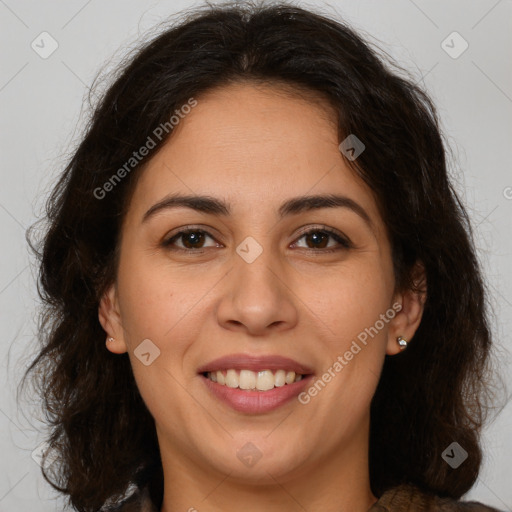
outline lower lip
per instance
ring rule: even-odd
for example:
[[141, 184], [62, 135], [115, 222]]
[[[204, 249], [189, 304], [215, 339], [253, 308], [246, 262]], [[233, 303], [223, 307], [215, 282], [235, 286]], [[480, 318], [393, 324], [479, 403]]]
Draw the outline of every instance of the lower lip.
[[219, 399], [235, 410], [248, 414], [259, 414], [272, 411], [287, 403], [295, 397], [299, 395], [304, 388], [308, 385], [313, 376], [311, 375], [305, 376], [299, 381], [266, 391], [250, 391], [233, 388], [213, 382], [205, 376], [201, 375], [208, 389]]

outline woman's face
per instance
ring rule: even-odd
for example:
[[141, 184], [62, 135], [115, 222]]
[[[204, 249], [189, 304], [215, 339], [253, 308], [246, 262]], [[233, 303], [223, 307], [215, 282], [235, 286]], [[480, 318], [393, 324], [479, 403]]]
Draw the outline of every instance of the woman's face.
[[[101, 302], [100, 318], [108, 334], [116, 338], [106, 346], [114, 353], [128, 352], [139, 391], [155, 420], [163, 459], [171, 459], [183, 468], [204, 468], [243, 479], [263, 481], [279, 476], [282, 482], [344, 459], [366, 458], [370, 405], [385, 356], [399, 351], [395, 336], [411, 337], [418, 322], [404, 295], [395, 294], [391, 252], [384, 225], [370, 190], [348, 167], [339, 148], [334, 114], [324, 105], [282, 93], [275, 87], [238, 84], [216, 89], [196, 99], [198, 104], [175, 126], [172, 137], [151, 160], [139, 180], [123, 226], [118, 280]], [[172, 204], [169, 199], [184, 196], [202, 196], [209, 200]], [[328, 206], [325, 200], [304, 201], [311, 196], [340, 196]]]

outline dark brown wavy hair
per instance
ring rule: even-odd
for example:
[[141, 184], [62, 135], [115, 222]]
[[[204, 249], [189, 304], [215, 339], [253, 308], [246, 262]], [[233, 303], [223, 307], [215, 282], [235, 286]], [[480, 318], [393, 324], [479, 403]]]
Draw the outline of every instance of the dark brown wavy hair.
[[[46, 228], [40, 242], [31, 241], [32, 225], [26, 237], [39, 260], [38, 291], [42, 301], [39, 335], [41, 347], [23, 379], [31, 375], [42, 396], [50, 433], [47, 439], [55, 462], [43, 470], [46, 479], [67, 497], [76, 511], [87, 512], [109, 509], [107, 505], [126, 496], [131, 488], [147, 486], [157, 507], [162, 501], [163, 477], [154, 421], [138, 391], [127, 355], [114, 355], [105, 349], [105, 333], [97, 318], [100, 298], [116, 278], [121, 224], [138, 178], [151, 158], [142, 161], [100, 200], [97, 192], [146, 142], [148, 136], [188, 100], [216, 87], [240, 81], [281, 85], [322, 97], [337, 113], [340, 142], [351, 133], [364, 142], [366, 149], [350, 166], [373, 191], [390, 237], [397, 289], [414, 287], [413, 270], [416, 261], [424, 266], [428, 291], [422, 321], [409, 348], [398, 356], [387, 357], [371, 407], [370, 448], [370, 480], [373, 493], [379, 497], [386, 489], [407, 482], [436, 495], [459, 498], [471, 488], [478, 476], [482, 455], [479, 439], [487, 408], [490, 334], [486, 297], [467, 214], [452, 186], [447, 171], [447, 149], [433, 102], [409, 74], [343, 22], [291, 4], [201, 5], [128, 55], [95, 105], [84, 134], [46, 204]], [[440, 455], [455, 440], [470, 454], [468, 458], [455, 472]], [[152, 154], [173, 135], [171, 131], [158, 142]]]

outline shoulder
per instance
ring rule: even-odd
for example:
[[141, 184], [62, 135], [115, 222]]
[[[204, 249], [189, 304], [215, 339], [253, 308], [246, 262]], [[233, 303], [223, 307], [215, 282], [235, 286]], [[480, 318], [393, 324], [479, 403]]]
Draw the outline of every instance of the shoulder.
[[474, 501], [468, 502], [439, 497], [422, 491], [416, 486], [404, 484], [387, 490], [371, 508], [368, 512], [456, 512], [501, 512], [499, 510]]

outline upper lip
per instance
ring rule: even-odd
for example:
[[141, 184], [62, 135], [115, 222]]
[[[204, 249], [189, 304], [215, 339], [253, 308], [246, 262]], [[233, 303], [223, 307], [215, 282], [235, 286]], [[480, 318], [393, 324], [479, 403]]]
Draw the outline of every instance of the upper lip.
[[273, 370], [280, 370], [293, 371], [296, 373], [305, 375], [314, 373], [312, 368], [296, 361], [290, 358], [277, 355], [251, 355], [243, 354], [232, 354], [220, 357], [205, 364], [198, 368], [198, 373], [203, 373], [231, 369], [239, 370], [246, 369], [254, 371]]

